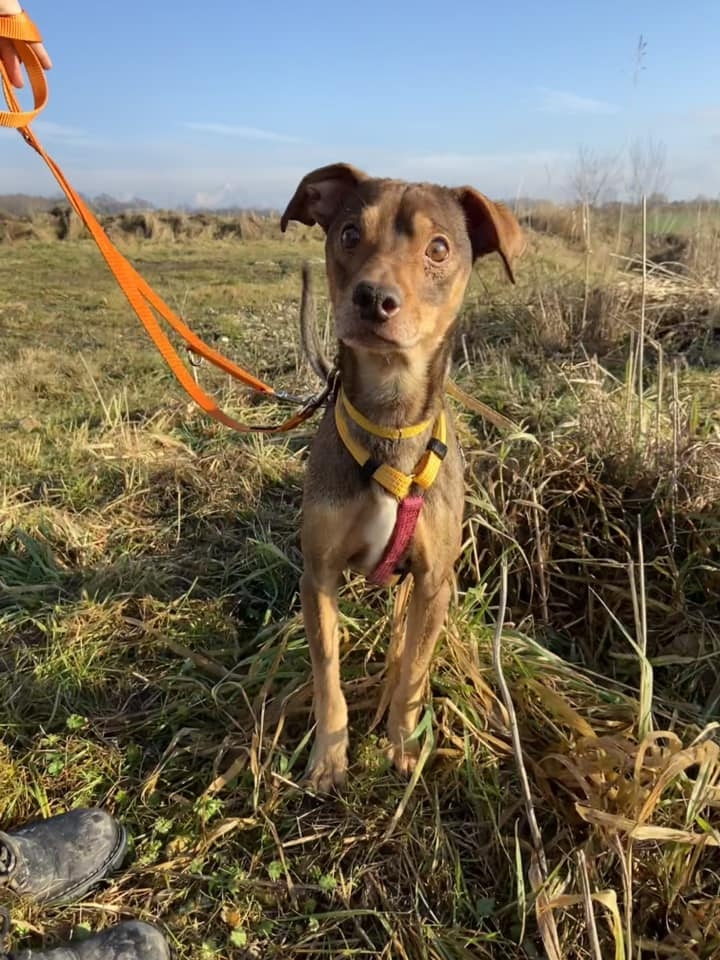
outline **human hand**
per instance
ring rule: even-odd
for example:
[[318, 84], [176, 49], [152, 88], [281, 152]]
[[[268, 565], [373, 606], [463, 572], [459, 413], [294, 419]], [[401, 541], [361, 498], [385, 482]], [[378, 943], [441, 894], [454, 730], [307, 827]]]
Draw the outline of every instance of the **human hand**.
[[[14, 87], [19, 88], [24, 87], [24, 80], [20, 60], [13, 41], [6, 38], [0, 38], [0, 61], [4, 66], [10, 82]], [[0, 0], [0, 17], [17, 14], [23, 11], [18, 0]], [[52, 63], [43, 43], [33, 43], [31, 45], [42, 67], [46, 70], [51, 69]]]

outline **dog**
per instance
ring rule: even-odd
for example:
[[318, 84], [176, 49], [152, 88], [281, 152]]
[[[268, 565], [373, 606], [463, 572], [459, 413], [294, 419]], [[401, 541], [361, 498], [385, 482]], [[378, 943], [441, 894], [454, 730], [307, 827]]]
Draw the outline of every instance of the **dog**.
[[315, 734], [306, 776], [319, 793], [342, 788], [347, 771], [348, 715], [340, 677], [337, 593], [345, 569], [357, 570], [379, 585], [408, 574], [412, 579], [405, 632], [389, 649], [386, 682], [390, 757], [398, 771], [407, 775], [417, 766], [418, 744], [412, 739], [425, 695], [431, 658], [451, 600], [455, 563], [460, 552], [464, 502], [464, 465], [444, 394], [457, 318], [475, 259], [495, 252], [500, 255], [510, 282], [514, 282], [512, 262], [525, 248], [524, 236], [511, 210], [469, 187], [453, 188], [372, 177], [348, 164], [337, 163], [312, 171], [302, 179], [280, 221], [283, 232], [290, 221], [321, 226], [326, 235], [326, 270], [338, 347], [336, 368], [339, 386], [320, 423], [309, 454], [303, 494], [301, 604], [313, 671]]

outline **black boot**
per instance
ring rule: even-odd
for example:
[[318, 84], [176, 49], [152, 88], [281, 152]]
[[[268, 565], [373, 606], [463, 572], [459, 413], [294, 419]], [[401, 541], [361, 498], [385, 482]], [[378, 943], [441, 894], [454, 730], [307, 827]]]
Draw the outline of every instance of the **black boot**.
[[126, 852], [127, 840], [124, 828], [106, 812], [98, 809], [76, 809], [64, 814], [29, 824], [7, 833], [0, 832], [0, 888], [6, 887], [15, 893], [42, 903], [65, 902], [80, 898], [98, 882], [119, 866]]
[[1, 944], [3, 936], [2, 922], [0, 918], [0, 960], [169, 960], [170, 952], [167, 942], [160, 931], [152, 925], [138, 921], [130, 921], [121, 923], [85, 940], [70, 943], [66, 945], [45, 950], [30, 949], [7, 953], [3, 953]]

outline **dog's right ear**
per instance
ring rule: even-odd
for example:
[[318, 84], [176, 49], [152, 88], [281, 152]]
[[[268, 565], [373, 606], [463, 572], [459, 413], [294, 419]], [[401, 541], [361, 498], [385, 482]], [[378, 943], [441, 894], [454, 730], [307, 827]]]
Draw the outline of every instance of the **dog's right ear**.
[[311, 226], [317, 223], [327, 232], [329, 226], [348, 192], [362, 181], [368, 179], [368, 175], [346, 163], [337, 163], [317, 169], [309, 173], [302, 179], [281, 219], [281, 231], [285, 231], [289, 222], [293, 220]]

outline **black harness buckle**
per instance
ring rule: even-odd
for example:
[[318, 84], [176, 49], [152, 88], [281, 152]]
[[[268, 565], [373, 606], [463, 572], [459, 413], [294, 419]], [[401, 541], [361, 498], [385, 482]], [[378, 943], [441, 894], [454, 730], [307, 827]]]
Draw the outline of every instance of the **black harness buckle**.
[[376, 471], [380, 468], [381, 464], [371, 457], [369, 457], [360, 467], [360, 472], [363, 479], [369, 481], [373, 476]]
[[447, 453], [448, 449], [447, 445], [435, 437], [431, 437], [427, 445], [426, 449], [438, 456], [440, 460], [444, 459]]

